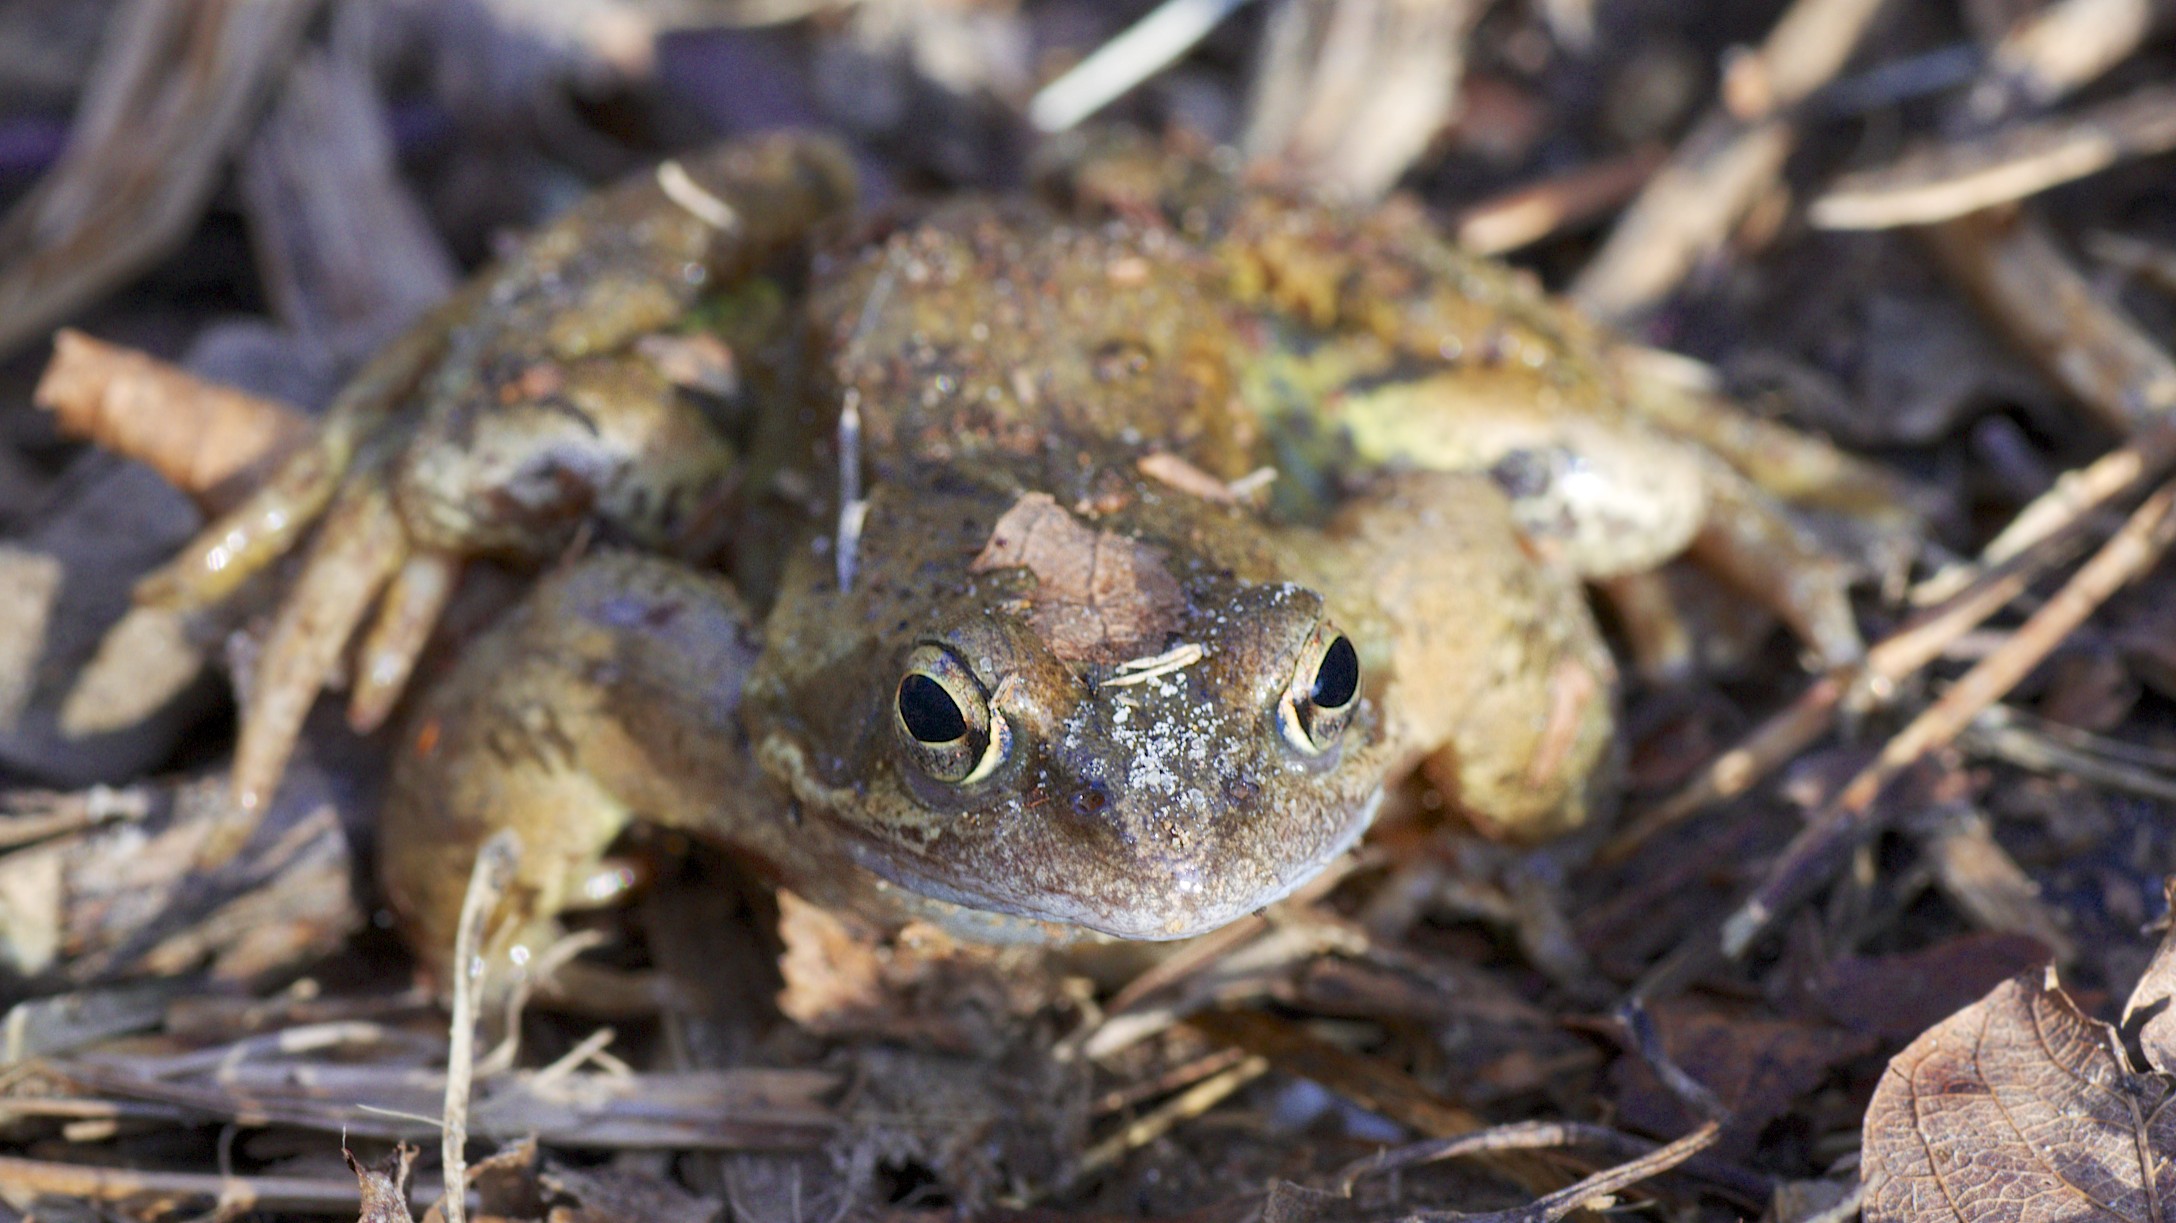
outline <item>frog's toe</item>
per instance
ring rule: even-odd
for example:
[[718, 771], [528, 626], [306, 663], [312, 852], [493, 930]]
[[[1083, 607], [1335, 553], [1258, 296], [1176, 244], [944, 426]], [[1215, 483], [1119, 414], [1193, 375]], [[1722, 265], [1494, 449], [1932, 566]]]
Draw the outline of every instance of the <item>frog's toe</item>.
[[1726, 479], [1716, 482], [1712, 511], [1692, 545], [1691, 555], [1705, 567], [1776, 613], [1813, 652], [1821, 669], [1832, 670], [1854, 665], [1866, 651], [1850, 604], [1849, 589], [1856, 573], [1850, 564], [1824, 550], [1753, 489], [1739, 480]]
[[135, 590], [136, 601], [149, 606], [178, 610], [195, 610], [221, 601], [291, 548], [325, 510], [347, 466], [347, 455], [322, 435], [317, 442], [291, 456], [266, 483], [243, 502], [201, 530], [174, 558], [142, 579]]
[[258, 809], [275, 790], [311, 705], [330, 678], [355, 628], [404, 559], [408, 541], [383, 483], [371, 480], [346, 489], [330, 510], [302, 573], [282, 605], [262, 651], [242, 709], [233, 771], [236, 800], [245, 809]]
[[1859, 521], [1886, 537], [1917, 537], [1933, 507], [1924, 491], [1875, 464], [1843, 451], [1826, 439], [1753, 414], [1718, 394], [1710, 385], [1715, 375], [1705, 367], [1676, 354], [1625, 344], [1614, 350], [1630, 407], [1641, 416], [1719, 456], [1767, 494], [1789, 505], [1825, 510]]
[[402, 563], [379, 606], [377, 617], [357, 654], [348, 717], [349, 726], [359, 733], [368, 733], [382, 725], [406, 689], [407, 682], [460, 579], [463, 562], [458, 555], [442, 550], [419, 548]]

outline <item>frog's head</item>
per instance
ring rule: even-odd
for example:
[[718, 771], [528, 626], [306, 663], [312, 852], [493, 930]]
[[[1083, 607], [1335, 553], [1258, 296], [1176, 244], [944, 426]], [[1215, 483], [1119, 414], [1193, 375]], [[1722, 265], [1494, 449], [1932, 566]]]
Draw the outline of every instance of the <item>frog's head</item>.
[[818, 580], [793, 584], [774, 619], [766, 670], [795, 677], [758, 684], [760, 751], [808, 816], [836, 832], [852, 857], [898, 887], [949, 905], [1072, 926], [1127, 939], [1174, 939], [1211, 930], [1287, 895], [1360, 837], [1380, 800], [1386, 751], [1355, 643], [1329, 619], [1320, 594], [1275, 575], [1274, 550], [1246, 516], [1173, 498], [1150, 513], [1081, 520], [1044, 498], [941, 497], [924, 492], [911, 506], [879, 500], [860, 548], [865, 570], [850, 593]]

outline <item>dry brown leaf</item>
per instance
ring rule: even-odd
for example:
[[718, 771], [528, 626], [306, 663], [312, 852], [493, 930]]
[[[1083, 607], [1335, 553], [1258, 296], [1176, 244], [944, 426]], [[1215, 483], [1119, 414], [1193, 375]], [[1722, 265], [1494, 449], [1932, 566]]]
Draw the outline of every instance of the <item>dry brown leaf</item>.
[[235, 487], [285, 453], [309, 431], [306, 417], [285, 405], [199, 379], [185, 370], [136, 351], [65, 329], [54, 336], [54, 353], [33, 396], [35, 404], [53, 413], [62, 432], [93, 441], [108, 450], [149, 464], [176, 487], [205, 503], [224, 505], [234, 500]]
[[344, 1146], [340, 1154], [356, 1177], [361, 1197], [359, 1223], [413, 1223], [407, 1200], [407, 1187], [416, 1149], [402, 1143], [378, 1165], [365, 1167]]
[[2123, 1021], [2126, 1030], [2136, 1024], [2139, 1047], [2148, 1064], [2164, 1075], [2176, 1074], [2176, 1010], [2176, 907], [2176, 877], [2164, 883], [2164, 922], [2168, 923], [2162, 941], [2126, 1005]]
[[2052, 970], [2022, 973], [1919, 1037], [1890, 1063], [1868, 1109], [1863, 1131], [1862, 1166], [1865, 1223], [1908, 1223], [2055, 1220], [2076, 1223], [2161, 1220], [2176, 1197], [2176, 1116], [2169, 1078], [2129, 1067], [2115, 1028], [2083, 1014], [2059, 988]]
[[1060, 659], [1075, 663], [1115, 664], [1162, 648], [1164, 636], [1176, 628], [1184, 599], [1159, 550], [1108, 530], [1096, 531], [1075, 518], [1046, 493], [1024, 494], [997, 522], [985, 547], [970, 566], [973, 573], [1023, 567], [1036, 577], [1037, 587], [1028, 597], [1028, 622]]
[[1003, 1041], [1023, 1018], [1059, 1001], [1061, 988], [1046, 959], [1022, 948], [959, 943], [935, 927], [914, 922], [888, 937], [853, 918], [828, 912], [783, 889], [779, 890], [779, 936], [785, 947], [778, 964], [785, 983], [778, 1000], [780, 1011], [809, 1031], [833, 1037], [870, 1036], [955, 1052], [986, 1050]]
[[697, 1197], [661, 1177], [627, 1169], [607, 1167], [585, 1170], [561, 1166], [543, 1176], [543, 1185], [568, 1203], [551, 1207], [549, 1223], [710, 1223], [720, 1212], [720, 1202]]
[[[1823, 1024], [1776, 1019], [1690, 997], [1659, 1002], [1651, 1010], [1669, 1060], [1690, 1074], [1726, 1108], [1729, 1116], [1718, 1149], [1727, 1156], [1750, 1152], [1764, 1127], [1784, 1114], [1842, 1064], [1873, 1049], [1872, 1037]], [[1652, 1133], [1682, 1133], [1701, 1121], [1696, 1111], [1661, 1082], [1652, 1069], [1633, 1058], [1620, 1059], [1610, 1073], [1621, 1124]]]
[[1914, 951], [1878, 957], [1841, 956], [1824, 965], [1813, 987], [1815, 1005], [1848, 1028], [1893, 1040], [1911, 1039], [2004, 979], [2050, 962], [2051, 951], [2037, 939], [2016, 933], [1972, 932]]

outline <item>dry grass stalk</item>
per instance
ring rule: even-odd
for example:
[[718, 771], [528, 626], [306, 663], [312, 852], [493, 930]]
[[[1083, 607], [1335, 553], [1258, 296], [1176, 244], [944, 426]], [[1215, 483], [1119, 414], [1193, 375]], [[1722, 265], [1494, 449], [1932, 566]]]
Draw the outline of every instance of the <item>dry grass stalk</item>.
[[1795, 0], [1754, 59], [1734, 71], [1742, 112], [1748, 109], [1744, 94], [1759, 95], [1749, 114], [1719, 107], [1698, 123], [1618, 222], [1608, 240], [1575, 281], [1569, 296], [1596, 317], [1620, 322], [1648, 308], [1672, 291], [1701, 258], [1722, 246], [1732, 228], [1774, 183], [1797, 138], [1792, 123], [1780, 115], [1838, 73], [1880, 8], [1880, 0]]
[[1197, 1082], [1157, 1108], [1137, 1118], [1083, 1153], [1066, 1183], [1074, 1183], [1121, 1161], [1127, 1154], [1157, 1140], [1187, 1120], [1198, 1117], [1268, 1071], [1270, 1062], [1259, 1056], [1243, 1055], [1233, 1064]]
[[1659, 145], [1646, 145], [1620, 155], [1597, 162], [1475, 204], [1463, 210], [1452, 224], [1458, 244], [1484, 254], [1505, 254], [1603, 216], [1637, 193], [1664, 163], [1668, 151]]
[[1719, 947], [1726, 957], [1736, 959], [1779, 917], [1817, 889], [1855, 846], [1874, 830], [1877, 801], [1898, 777], [1933, 751], [1955, 739], [1981, 712], [2003, 697], [2117, 591], [2150, 569], [2176, 539], [2176, 483], [2162, 486], [2131, 515], [2122, 528], [2038, 611], [1885, 745], [1877, 759], [1853, 777], [1791, 843], [1759, 889], [1724, 924]]
[[505, 828], [485, 842], [476, 855], [457, 928], [443, 1117], [442, 1158], [444, 1169], [444, 1195], [441, 1201], [445, 1223], [466, 1223], [466, 1148], [478, 1005], [489, 965], [485, 944], [488, 928], [515, 878], [522, 850], [514, 830]]
[[[840, 1089], [838, 1076], [817, 1070], [740, 1069], [672, 1074], [577, 1073], [540, 1083], [534, 1071], [479, 1081], [470, 1106], [470, 1132], [506, 1141], [528, 1134], [549, 1145], [585, 1150], [803, 1151], [818, 1148], [839, 1128], [839, 1117], [822, 1100]], [[438, 1137], [446, 1075], [412, 1064], [415, 1057], [443, 1051], [399, 1039], [378, 1050], [346, 1048], [338, 1059], [279, 1058], [236, 1042], [210, 1048], [216, 1064], [203, 1057], [122, 1059], [108, 1053], [45, 1064], [47, 1074], [71, 1095], [108, 1097], [130, 1116], [145, 1106], [254, 1126], [279, 1125], [332, 1135], [415, 1141]]]
[[1817, 227], [1836, 229], [1880, 229], [1950, 220], [1978, 210], [2011, 203], [2126, 161], [2176, 149], [2176, 88], [2153, 84], [2120, 98], [2073, 113], [2002, 129], [1981, 138], [1919, 146], [1889, 165], [1844, 175], [1809, 207], [1809, 220]]
[[[1318, 1039], [1290, 1023], [1257, 1012], [1211, 1011], [1190, 1018], [1187, 1025], [1215, 1043], [1234, 1046], [1267, 1060], [1274, 1069], [1313, 1081], [1354, 1103], [1430, 1138], [1461, 1137], [1485, 1129], [1486, 1121], [1475, 1112], [1439, 1098], [1396, 1067], [1377, 1059], [1353, 1054]], [[1514, 1151], [1492, 1157], [1488, 1162], [1529, 1192], [1544, 1194], [1560, 1189], [1569, 1181], [1559, 1164]]]
[[2034, 579], [2070, 557], [2081, 518], [2074, 517], [2048, 531], [2025, 550], [1979, 571], [1975, 582], [1960, 589], [1946, 602], [1870, 647], [1863, 669], [1856, 676], [1830, 675], [1818, 679], [1786, 707], [1766, 719], [1671, 796], [1637, 816], [1597, 856], [1604, 865], [1622, 862], [1657, 834], [1710, 807], [1744, 793], [1831, 730], [1838, 710], [1854, 698], [1871, 703], [1885, 702], [1904, 681], [1941, 657], [1948, 648], [2022, 595]]
[[210, 1200], [218, 1203], [222, 1218], [252, 1211], [289, 1211], [308, 1214], [354, 1215], [360, 1199], [354, 1179], [248, 1176], [142, 1171], [0, 1156], [0, 1193], [22, 1199], [43, 1195], [117, 1204], [142, 1199]]
[[1953, 565], [1929, 577], [1911, 591], [1910, 601], [1922, 605], [1950, 599], [1995, 567], [2002, 566], [2061, 533], [2066, 532], [2091, 513], [2166, 472], [2176, 461], [2176, 418], [2156, 424], [2132, 442], [2058, 478], [2051, 488], [2019, 511], [1972, 564]]
[[2151, 0], [2055, 0], [2024, 15], [1991, 51], [1987, 74], [1990, 90], [2035, 105], [2046, 105], [2094, 80], [2131, 55], [2159, 22], [2166, 21], [2167, 6]]
[[1152, 12], [1093, 51], [1072, 68], [1040, 89], [1029, 104], [1028, 119], [1037, 130], [1048, 134], [1069, 131], [1180, 58], [1247, 0], [1166, 0]]
[[117, 8], [110, 19], [109, 40], [92, 72], [62, 160], [0, 223], [0, 354], [38, 335], [159, 259], [185, 236], [218, 183], [218, 173], [243, 136], [260, 100], [288, 64], [316, 5], [312, 0], [249, 0], [244, 4], [205, 0], [134, 0]]

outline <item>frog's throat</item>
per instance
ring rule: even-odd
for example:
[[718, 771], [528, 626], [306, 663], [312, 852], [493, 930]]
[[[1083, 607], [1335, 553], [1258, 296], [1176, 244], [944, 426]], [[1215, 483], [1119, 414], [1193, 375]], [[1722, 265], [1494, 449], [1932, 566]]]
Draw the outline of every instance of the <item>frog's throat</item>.
[[[897, 858], [887, 858], [882, 848], [848, 835], [838, 837], [838, 849], [877, 882], [876, 891], [915, 915], [929, 918], [956, 934], [981, 941], [1065, 942], [1075, 937], [1110, 938], [1134, 941], [1170, 941], [1202, 935], [1285, 898], [1321, 873], [1331, 862], [1351, 850], [1374, 822], [1387, 789], [1378, 783], [1354, 809], [1342, 827], [1316, 854], [1286, 866], [1271, 886], [1250, 898], [1247, 906], [1212, 911], [1189, 921], [1174, 920], [1155, 926], [1115, 919], [1113, 915], [1051, 895], [1032, 911], [1025, 905], [1009, 905], [972, 895], [921, 872], [905, 869]], [[766, 770], [785, 781], [794, 799], [807, 808], [835, 812], [847, 810], [861, 797], [853, 789], [827, 786], [812, 774], [804, 747], [785, 735], [775, 733], [765, 736], [756, 753]], [[914, 828], [928, 843], [940, 831], [942, 815], [927, 811]], [[1019, 932], [1010, 928], [1024, 922]]]

